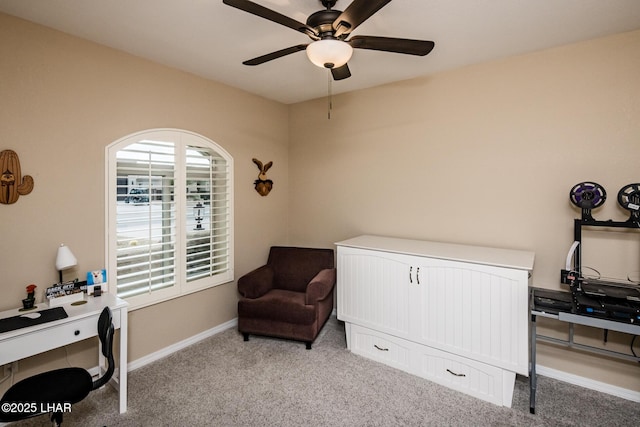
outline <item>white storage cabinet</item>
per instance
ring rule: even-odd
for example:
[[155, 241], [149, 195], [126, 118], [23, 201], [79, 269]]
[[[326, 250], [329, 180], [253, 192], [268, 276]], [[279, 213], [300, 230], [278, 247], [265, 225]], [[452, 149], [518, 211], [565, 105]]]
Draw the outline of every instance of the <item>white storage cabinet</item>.
[[530, 252], [373, 236], [362, 236], [337, 243], [337, 317], [345, 322], [347, 346], [353, 352], [499, 405], [511, 406], [516, 373], [528, 376], [528, 288], [530, 272], [533, 268], [534, 254]]

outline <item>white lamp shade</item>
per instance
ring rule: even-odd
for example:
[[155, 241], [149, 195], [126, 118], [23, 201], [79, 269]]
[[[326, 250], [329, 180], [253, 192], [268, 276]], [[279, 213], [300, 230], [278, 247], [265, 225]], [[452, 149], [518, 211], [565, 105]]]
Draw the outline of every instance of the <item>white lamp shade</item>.
[[60, 271], [77, 265], [77, 259], [73, 254], [68, 247], [63, 244], [62, 243], [58, 249], [56, 260], [56, 268]]
[[309, 60], [315, 65], [322, 68], [337, 68], [342, 66], [348, 62], [352, 55], [353, 49], [349, 44], [343, 41], [330, 39], [322, 39], [311, 43], [307, 46], [306, 51]]

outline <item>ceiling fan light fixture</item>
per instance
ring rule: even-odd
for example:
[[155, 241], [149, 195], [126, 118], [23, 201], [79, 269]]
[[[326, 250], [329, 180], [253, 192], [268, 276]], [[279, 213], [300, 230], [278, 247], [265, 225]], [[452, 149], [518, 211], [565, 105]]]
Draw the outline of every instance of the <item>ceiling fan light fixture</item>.
[[313, 64], [321, 68], [337, 68], [342, 66], [348, 62], [352, 55], [353, 49], [349, 44], [341, 40], [329, 39], [322, 39], [313, 42], [308, 45], [306, 49], [306, 52], [309, 59]]

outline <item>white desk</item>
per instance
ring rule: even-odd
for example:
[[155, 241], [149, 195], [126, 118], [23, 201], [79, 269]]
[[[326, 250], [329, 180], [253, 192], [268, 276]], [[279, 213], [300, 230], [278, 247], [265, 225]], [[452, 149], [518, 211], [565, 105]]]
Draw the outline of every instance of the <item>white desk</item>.
[[[97, 336], [97, 328], [98, 318], [106, 305], [112, 310], [114, 329], [120, 329], [119, 339], [119, 366], [111, 382], [119, 392], [119, 410], [121, 414], [127, 411], [127, 339], [128, 303], [110, 294], [104, 294], [99, 297], [85, 296], [87, 303], [80, 305], [66, 304], [62, 306], [68, 315], [66, 318], [23, 328], [6, 332], [0, 334], [0, 366], [41, 353], [92, 337]], [[7, 318], [48, 308], [46, 304], [40, 303], [37, 309], [30, 311], [21, 311], [14, 309], [0, 312], [0, 318]], [[99, 351], [99, 368], [104, 370], [105, 362], [104, 357]]]

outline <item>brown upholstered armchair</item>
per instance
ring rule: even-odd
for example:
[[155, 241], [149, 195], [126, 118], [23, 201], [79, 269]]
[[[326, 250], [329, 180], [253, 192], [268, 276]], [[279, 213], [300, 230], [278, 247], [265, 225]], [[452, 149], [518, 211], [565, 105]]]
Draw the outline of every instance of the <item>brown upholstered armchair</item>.
[[336, 280], [336, 271], [334, 267], [334, 253], [332, 249], [323, 249], [288, 247], [279, 247], [273, 246], [270, 251], [267, 263], [238, 279], [238, 290], [241, 296], [238, 305], [238, 328], [247, 342], [250, 334], [276, 337], [304, 341], [308, 350], [333, 310], [333, 291]]

